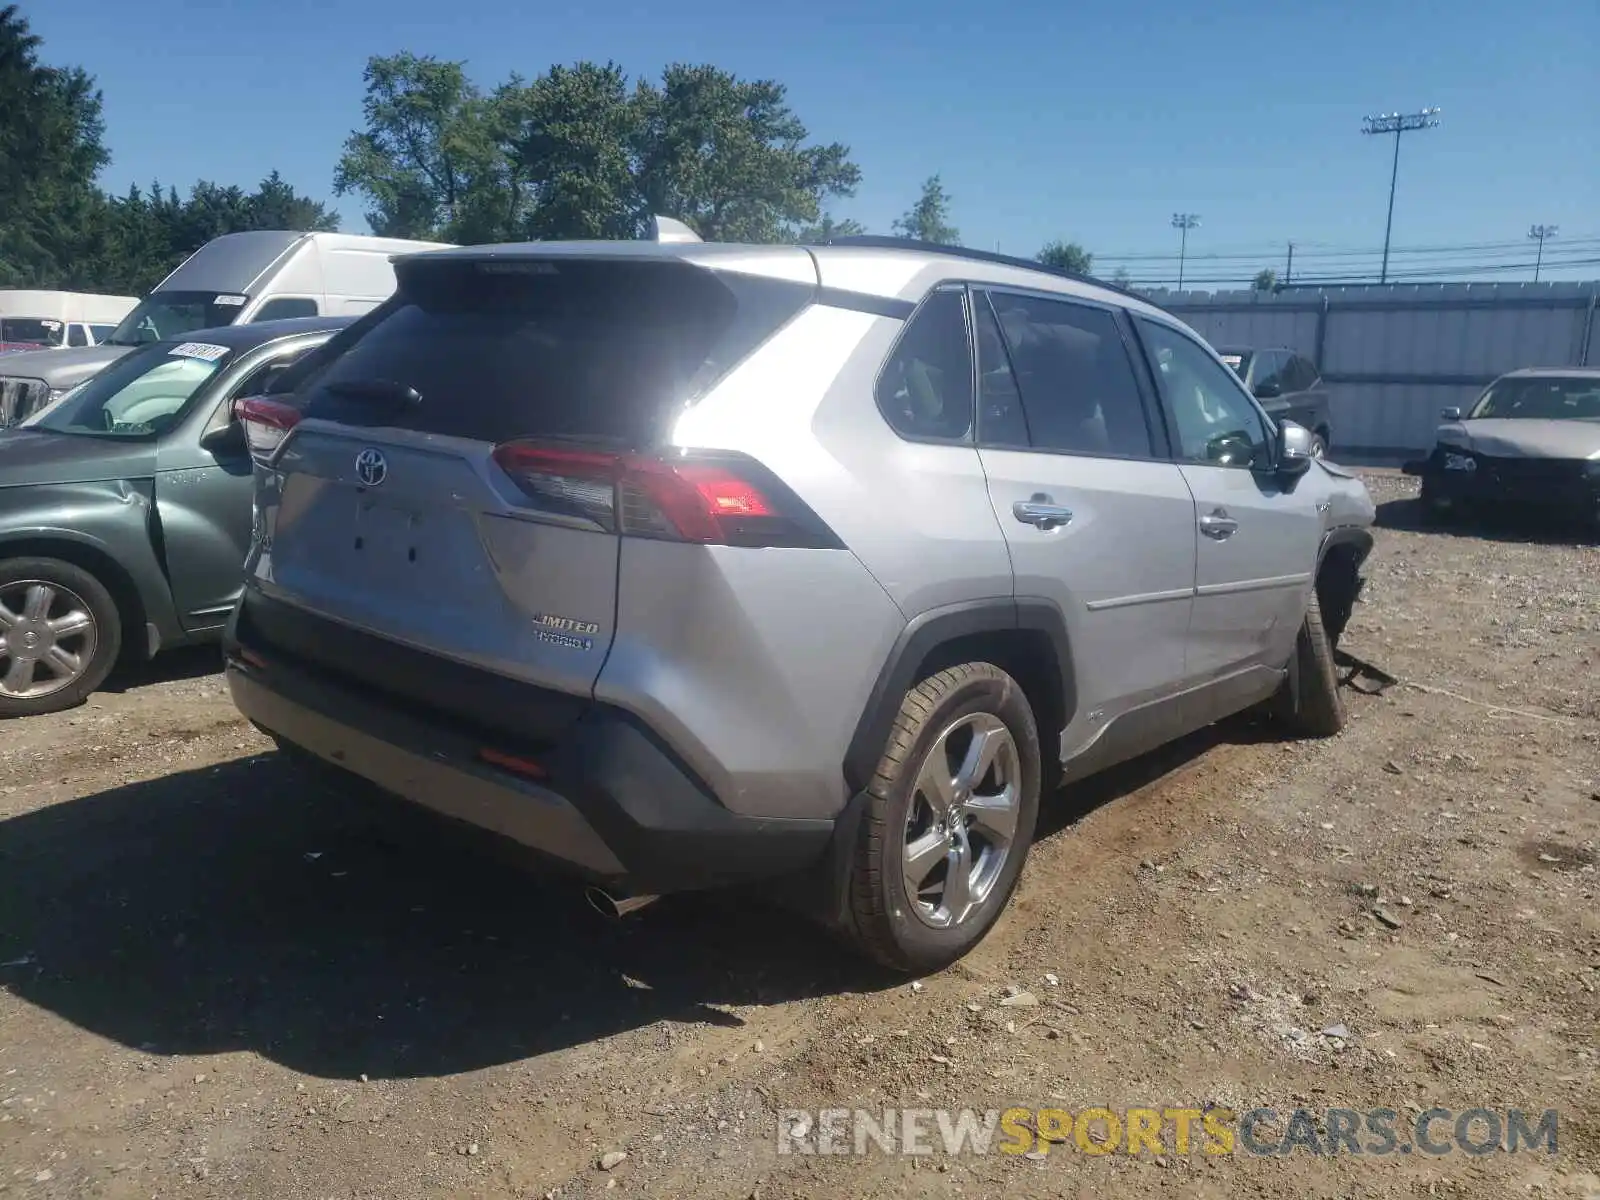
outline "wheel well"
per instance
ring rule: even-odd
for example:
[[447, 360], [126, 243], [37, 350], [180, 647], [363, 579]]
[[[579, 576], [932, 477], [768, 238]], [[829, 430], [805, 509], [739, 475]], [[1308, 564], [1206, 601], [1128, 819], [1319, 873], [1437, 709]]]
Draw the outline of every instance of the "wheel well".
[[1325, 447], [1331, 447], [1331, 431], [1327, 423], [1324, 422], [1316, 426], [1313, 432], [1322, 439]]
[[1328, 548], [1319, 567], [1315, 587], [1325, 630], [1331, 642], [1336, 645], [1349, 619], [1360, 590], [1360, 568], [1367, 551], [1355, 543], [1339, 543]]
[[21, 558], [51, 558], [70, 563], [90, 573], [107, 589], [116, 605], [122, 626], [122, 653], [125, 658], [142, 659], [148, 656], [148, 640], [145, 627], [146, 614], [136, 586], [125, 570], [114, 558], [95, 547], [78, 542], [45, 538], [23, 538], [0, 543], [0, 559]]
[[1003, 670], [1019, 683], [1032, 709], [1040, 735], [1046, 771], [1057, 764], [1058, 750], [1054, 741], [1067, 721], [1063, 665], [1057, 662], [1056, 646], [1043, 630], [1019, 628], [979, 632], [955, 637], [936, 646], [919, 662], [914, 678], [920, 680], [949, 667], [969, 662], [988, 662]]

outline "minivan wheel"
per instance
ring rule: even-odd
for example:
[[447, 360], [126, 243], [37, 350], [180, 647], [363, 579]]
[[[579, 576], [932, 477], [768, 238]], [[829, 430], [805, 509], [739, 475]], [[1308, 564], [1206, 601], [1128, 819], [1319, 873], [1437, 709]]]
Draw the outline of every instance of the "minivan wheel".
[[1302, 626], [1297, 637], [1294, 668], [1285, 682], [1281, 708], [1286, 723], [1293, 732], [1304, 737], [1328, 737], [1339, 733], [1345, 725], [1345, 713], [1339, 691], [1339, 682], [1332, 642], [1327, 633], [1322, 619], [1319, 599], [1313, 589]]
[[970, 662], [931, 675], [906, 694], [874, 776], [851, 867], [850, 913], [855, 939], [865, 954], [894, 969], [911, 972], [934, 971], [963, 956], [985, 935], [1008, 903], [1029, 851], [1038, 809], [1041, 772], [1039, 739], [1030, 706], [1019, 684], [996, 665]]
[[102, 684], [117, 659], [121, 645], [121, 621], [110, 593], [95, 577], [74, 564], [49, 558], [19, 558], [0, 561], [0, 718], [30, 716], [63, 710], [77, 705]]

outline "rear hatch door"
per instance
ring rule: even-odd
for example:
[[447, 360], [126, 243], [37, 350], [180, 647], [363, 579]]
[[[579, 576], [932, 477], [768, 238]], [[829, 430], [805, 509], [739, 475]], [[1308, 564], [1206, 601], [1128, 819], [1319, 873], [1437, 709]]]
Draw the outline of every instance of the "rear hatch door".
[[[622, 495], [596, 463], [663, 444], [675, 416], [694, 395], [808, 301], [814, 287], [760, 276], [711, 271], [680, 259], [429, 257], [399, 263], [400, 290], [365, 332], [335, 342], [295, 395], [303, 416], [275, 459], [262, 493], [271, 549], [255, 559], [262, 592], [378, 637], [568, 695], [590, 695], [614, 633]], [[393, 680], [392, 672], [369, 671], [358, 656], [340, 670]], [[428, 700], [427, 680], [417, 680], [417, 699]]]

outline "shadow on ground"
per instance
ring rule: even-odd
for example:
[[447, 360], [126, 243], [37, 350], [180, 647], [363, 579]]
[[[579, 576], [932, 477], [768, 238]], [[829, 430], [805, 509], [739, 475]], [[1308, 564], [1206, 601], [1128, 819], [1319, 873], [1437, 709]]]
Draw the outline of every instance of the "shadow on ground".
[[[618, 923], [590, 911], [575, 886], [536, 877], [481, 850], [476, 841], [425, 815], [347, 802], [270, 753], [113, 789], [0, 821], [0, 985], [98, 1035], [156, 1054], [203, 1054], [246, 1049], [305, 1073], [331, 1078], [432, 1076], [466, 1071], [574, 1045], [665, 1019], [738, 1025], [741, 1019], [717, 1006], [769, 1003], [895, 984], [797, 915], [716, 895], [676, 897]], [[1224, 742], [1269, 737], [1251, 722], [1230, 722], [1070, 789], [1046, 806], [1039, 835], [1050, 834]]]
[[1419, 498], [1386, 500], [1376, 506], [1376, 524], [1386, 528], [1475, 538], [1506, 543], [1561, 545], [1587, 545], [1596, 542], [1596, 532], [1576, 514], [1569, 518], [1558, 515], [1522, 512], [1488, 513], [1481, 511], [1459, 514], [1443, 520], [1429, 517]]
[[223, 663], [220, 648], [214, 644], [175, 648], [143, 662], [120, 664], [98, 690], [121, 693], [156, 684], [194, 679], [221, 673]]

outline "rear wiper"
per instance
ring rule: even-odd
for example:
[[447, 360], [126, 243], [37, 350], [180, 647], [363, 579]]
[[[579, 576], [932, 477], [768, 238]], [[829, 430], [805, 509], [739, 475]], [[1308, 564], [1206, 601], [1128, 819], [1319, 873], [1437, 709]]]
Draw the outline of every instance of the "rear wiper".
[[422, 402], [423, 396], [413, 387], [388, 379], [334, 381], [326, 385], [326, 390], [335, 395], [388, 405], [414, 408]]

